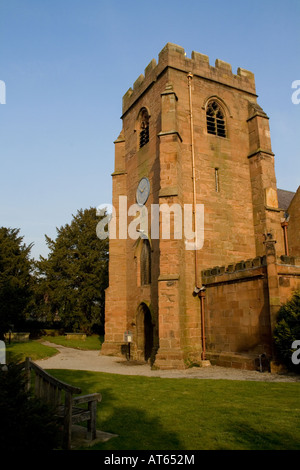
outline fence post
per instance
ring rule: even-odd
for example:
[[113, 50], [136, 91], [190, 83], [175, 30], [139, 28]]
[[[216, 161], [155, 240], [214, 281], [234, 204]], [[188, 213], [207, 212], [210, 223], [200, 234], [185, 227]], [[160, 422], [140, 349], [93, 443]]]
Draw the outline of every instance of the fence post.
[[29, 392], [31, 387], [31, 374], [30, 363], [31, 359], [28, 357], [27, 356], [25, 360], [25, 364], [26, 382], [26, 386], [25, 388], [26, 392]]

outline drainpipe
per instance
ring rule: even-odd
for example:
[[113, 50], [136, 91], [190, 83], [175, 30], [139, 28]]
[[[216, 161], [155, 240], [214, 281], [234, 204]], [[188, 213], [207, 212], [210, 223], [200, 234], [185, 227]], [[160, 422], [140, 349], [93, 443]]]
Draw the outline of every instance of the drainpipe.
[[[193, 117], [192, 96], [192, 80], [193, 76], [192, 73], [188, 73], [187, 78], [188, 78], [189, 100], [190, 124], [191, 145], [192, 167], [193, 193], [193, 215], [194, 223], [195, 239], [196, 247], [198, 246], [197, 241], [197, 235], [196, 212], [196, 202], [197, 198], [196, 189], [195, 166], [194, 141]], [[201, 305], [201, 325], [202, 347], [202, 360], [205, 361], [206, 359], [206, 349], [205, 326], [205, 311], [204, 307], [205, 291], [205, 287], [198, 288], [198, 257], [197, 248], [194, 251], [194, 259], [195, 267], [194, 265], [195, 275], [195, 287], [193, 292], [193, 296], [198, 295]]]
[[284, 222], [282, 222], [281, 225], [283, 227], [284, 235], [285, 251], [286, 256], [289, 256], [289, 252], [288, 239], [287, 232], [288, 222], [286, 221]]
[[[194, 142], [193, 118], [192, 103], [192, 80], [193, 76], [192, 73], [188, 73], [187, 78], [188, 78], [189, 100], [190, 124], [190, 130], [191, 140], [190, 147], [191, 145], [192, 166], [192, 170], [193, 192], [193, 217], [194, 221], [195, 241], [197, 247], [197, 232], [196, 227], [197, 229], [196, 220], [196, 191], [195, 168]], [[195, 288], [197, 288], [198, 280], [197, 278], [198, 270], [197, 249], [194, 249], [194, 259], [195, 267], [194, 265], [195, 275]]]

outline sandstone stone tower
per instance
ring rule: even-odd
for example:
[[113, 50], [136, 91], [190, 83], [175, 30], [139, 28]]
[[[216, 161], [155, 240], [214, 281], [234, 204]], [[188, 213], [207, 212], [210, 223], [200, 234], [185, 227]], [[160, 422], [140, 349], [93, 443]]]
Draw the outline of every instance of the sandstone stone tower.
[[[217, 341], [213, 326], [219, 308], [210, 309], [201, 292], [213, 285], [207, 270], [215, 267], [234, 265], [244, 260], [265, 259], [266, 249], [265, 240], [266, 234], [276, 241], [276, 256], [284, 255], [284, 239], [281, 224], [282, 212], [278, 206], [274, 161], [271, 145], [268, 116], [257, 103], [254, 74], [240, 67], [234, 75], [230, 64], [217, 59], [213, 67], [206, 56], [195, 51], [188, 59], [182, 47], [168, 43], [159, 54], [158, 63], [153, 59], [123, 98], [122, 130], [115, 142], [115, 165], [113, 174], [113, 205], [115, 209], [116, 236], [110, 239], [109, 286], [106, 292], [106, 307], [105, 338], [102, 354], [122, 354], [125, 330], [132, 332], [131, 354], [134, 359], [148, 360], [157, 368], [182, 368], [201, 363], [206, 357], [205, 337], [209, 332], [208, 343], [211, 348], [220, 352], [220, 347], [235, 355], [243, 349], [231, 350], [228, 332], [219, 324], [218, 334], [224, 336]], [[152, 206], [178, 207], [204, 205], [204, 241], [199, 250], [188, 250], [183, 236], [179, 237], [173, 230], [176, 214], [170, 209], [171, 237], [163, 237], [160, 229], [159, 237], [144, 231], [135, 240], [129, 237], [119, 223], [126, 211], [129, 225], [136, 215], [130, 213], [129, 207], [137, 203], [147, 208], [150, 228], [153, 215]], [[242, 318], [249, 306], [239, 309], [237, 304], [230, 307]], [[226, 286], [231, 286], [236, 280], [226, 282]], [[259, 268], [263, 269], [264, 263], [260, 261]], [[256, 342], [261, 343], [260, 332]], [[210, 311], [204, 316], [205, 307]], [[263, 348], [268, 347], [265, 339]]]

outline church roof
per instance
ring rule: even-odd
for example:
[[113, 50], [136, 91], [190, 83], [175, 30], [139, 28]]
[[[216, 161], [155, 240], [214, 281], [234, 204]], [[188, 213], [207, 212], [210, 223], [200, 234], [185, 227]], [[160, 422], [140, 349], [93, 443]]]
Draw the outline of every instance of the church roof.
[[287, 210], [292, 200], [295, 195], [295, 192], [279, 189], [277, 189], [278, 199], [278, 205], [280, 209]]

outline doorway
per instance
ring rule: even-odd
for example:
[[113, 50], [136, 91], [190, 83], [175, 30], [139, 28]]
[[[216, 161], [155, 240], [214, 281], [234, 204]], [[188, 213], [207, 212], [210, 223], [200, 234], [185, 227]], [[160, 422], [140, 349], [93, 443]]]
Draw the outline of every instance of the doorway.
[[147, 361], [151, 358], [153, 347], [153, 333], [154, 325], [153, 325], [151, 312], [149, 308], [145, 303], [141, 303], [138, 310], [137, 317], [137, 351], [139, 359]]

